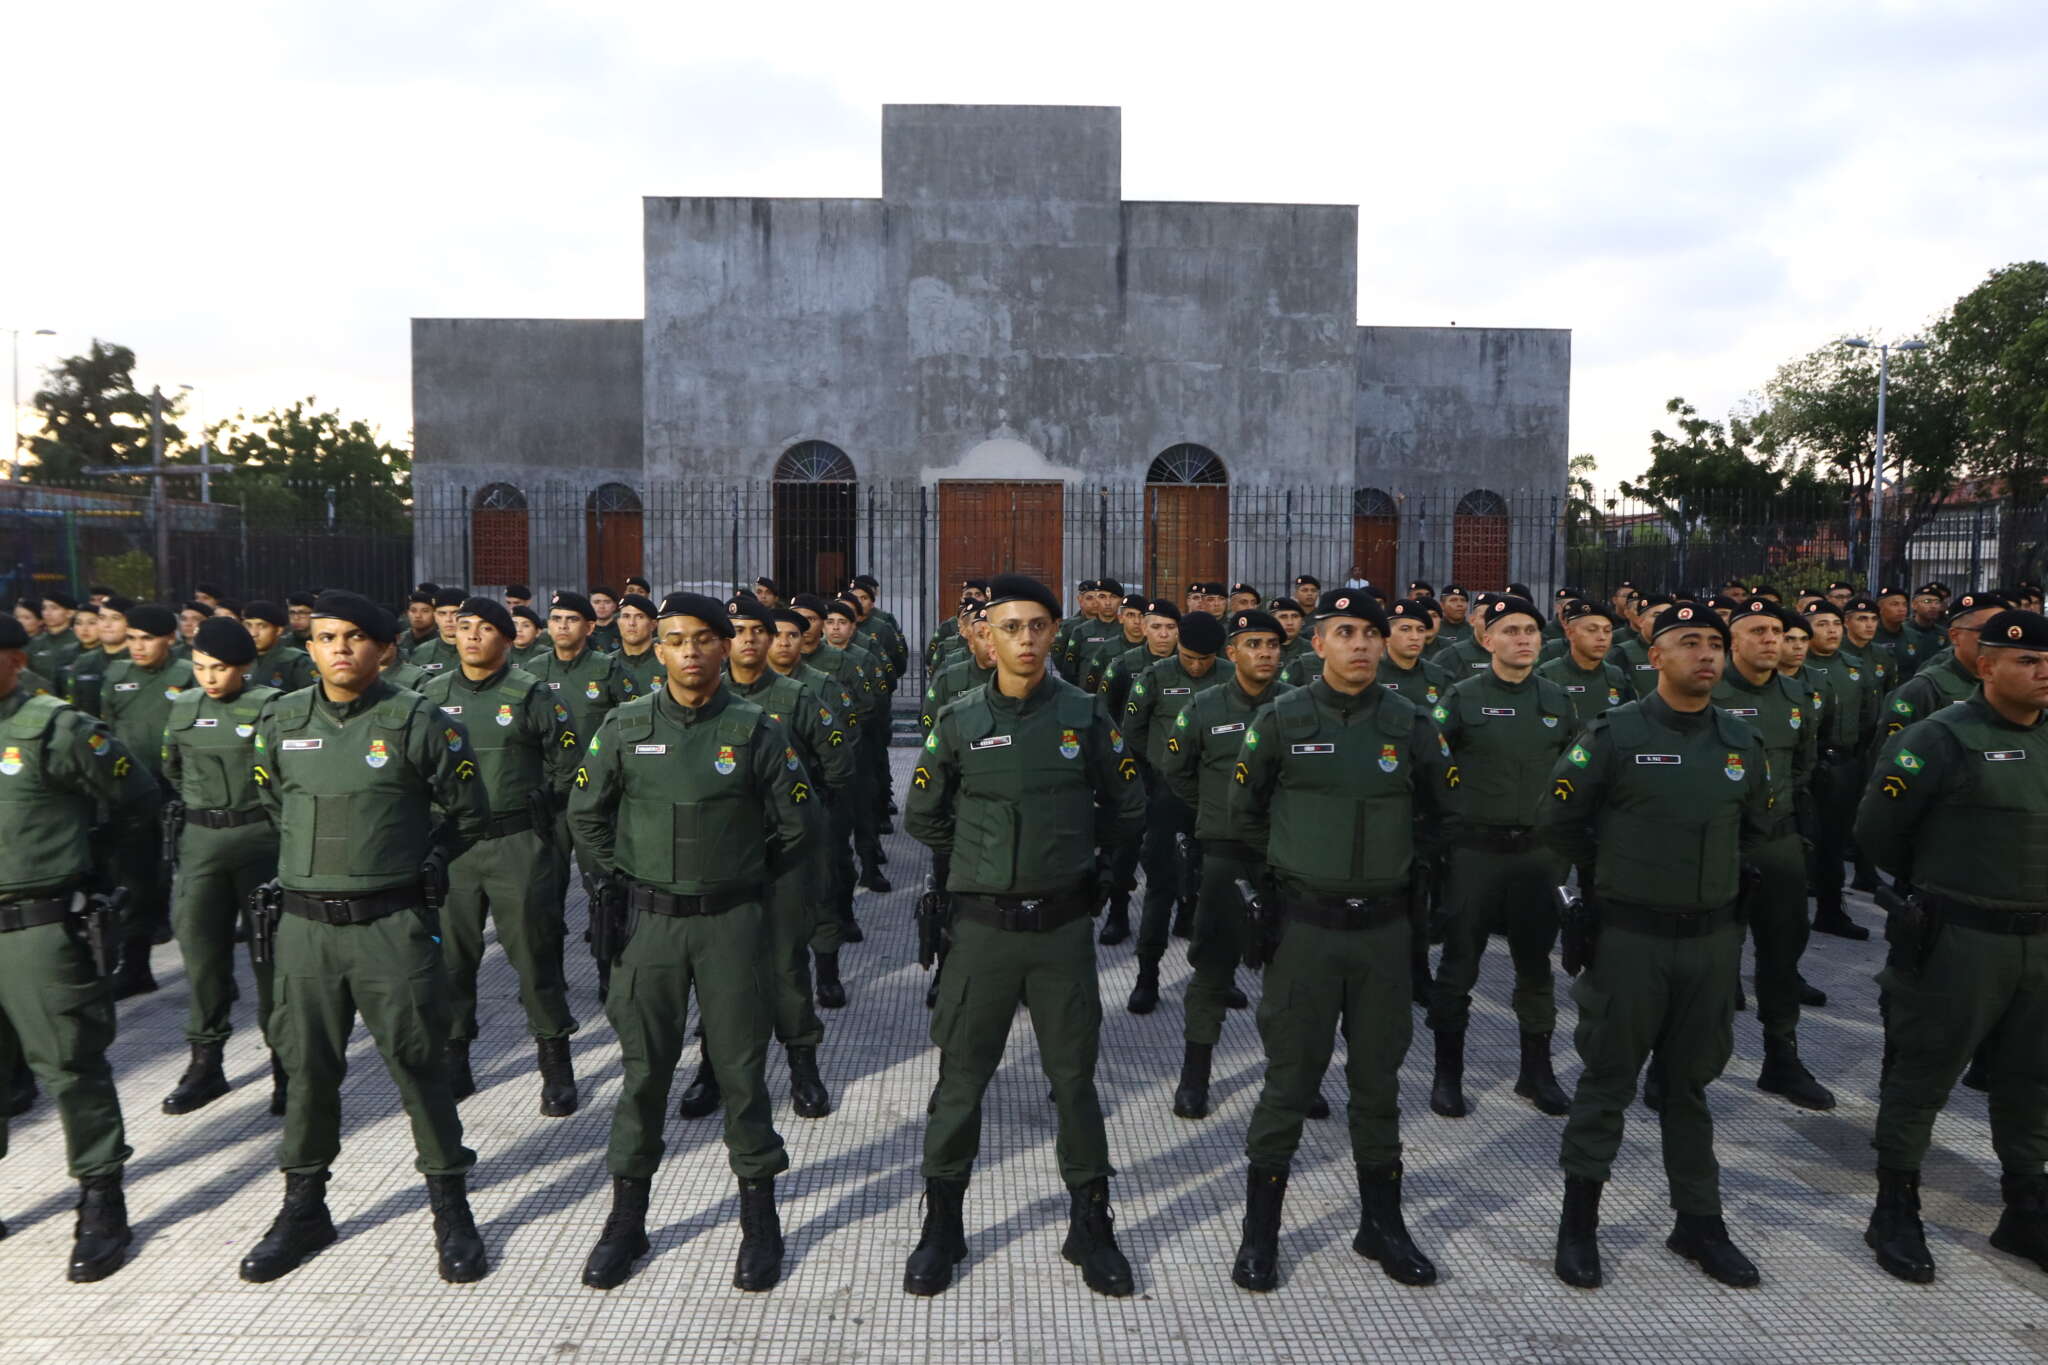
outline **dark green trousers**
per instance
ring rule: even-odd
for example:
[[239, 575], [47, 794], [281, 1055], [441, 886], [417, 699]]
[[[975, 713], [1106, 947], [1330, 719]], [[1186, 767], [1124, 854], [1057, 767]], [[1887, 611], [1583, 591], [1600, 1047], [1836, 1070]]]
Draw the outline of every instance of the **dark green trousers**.
[[1359, 1166], [1384, 1166], [1400, 1160], [1399, 1072], [1412, 1036], [1409, 964], [1410, 924], [1406, 919], [1368, 930], [1336, 931], [1292, 921], [1286, 922], [1277, 954], [1267, 967], [1257, 1020], [1267, 1059], [1267, 1075], [1247, 1133], [1246, 1152], [1253, 1166], [1287, 1169], [1299, 1144], [1303, 1122], [1332, 1056], [1340, 1027], [1347, 1043], [1348, 1119], [1354, 1158]]
[[1881, 1087], [1874, 1144], [1882, 1167], [1918, 1171], [1928, 1150], [1933, 1125], [1953, 1086], [1980, 1045], [1990, 1039], [1988, 1109], [1993, 1147], [2005, 1173], [2038, 1175], [2048, 1160], [2048, 937], [1998, 934], [1945, 924], [1925, 967], [1916, 972], [1887, 966], [1877, 977], [1888, 1001], [1888, 1036], [1895, 1054]]
[[1844, 883], [1844, 859], [1848, 856], [1856, 810], [1861, 794], [1862, 765], [1852, 756], [1844, 756], [1832, 761], [1823, 760], [1812, 774], [1811, 787], [1815, 819], [1814, 844], [1809, 863], [1811, 890], [1816, 899], [1839, 901]]
[[[814, 1005], [810, 954], [827, 919], [832, 921], [834, 943], [827, 951], [837, 951], [837, 916], [825, 912], [823, 899], [818, 893], [824, 869], [818, 858], [807, 858], [806, 865], [781, 874], [770, 886], [768, 923], [775, 974], [774, 997], [774, 1037], [785, 1046], [818, 1046], [823, 1042], [824, 1027]], [[823, 831], [814, 831], [814, 837], [822, 837]]]
[[826, 893], [816, 903], [809, 945], [815, 952], [836, 953], [843, 945], [842, 913], [851, 915], [856, 876], [851, 845], [853, 825], [852, 808], [854, 792], [835, 792], [827, 805], [827, 824], [817, 853], [823, 864], [822, 883]]
[[558, 856], [530, 829], [481, 841], [459, 856], [449, 867], [450, 888], [440, 915], [449, 1000], [450, 1039], [467, 1042], [478, 1037], [477, 986], [487, 917], [496, 925], [498, 941], [515, 971], [529, 1028], [535, 1038], [566, 1038], [579, 1027], [568, 1004], [563, 961], [565, 931], [562, 898], [557, 894]]
[[1505, 931], [1515, 976], [1511, 1002], [1522, 1034], [1546, 1034], [1554, 1030], [1556, 1018], [1554, 979], [1550, 955], [1559, 933], [1553, 891], [1563, 875], [1553, 854], [1540, 849], [1512, 853], [1460, 847], [1451, 851], [1445, 901], [1449, 917], [1426, 1020], [1431, 1030], [1461, 1032], [1468, 1027], [1472, 991], [1477, 982], [1489, 936], [1496, 928]]
[[1660, 1117], [1664, 1161], [1673, 1209], [1681, 1213], [1715, 1217], [1721, 1212], [1718, 1173], [1706, 1087], [1721, 1074], [1732, 1052], [1735, 989], [1743, 932], [1729, 912], [1721, 924], [1697, 937], [1666, 937], [1609, 926], [1599, 932], [1595, 964], [1580, 975], [1572, 990], [1580, 1012], [1575, 1039], [1584, 1066], [1562, 1137], [1560, 1164], [1568, 1175], [1606, 1181], [1622, 1140], [1625, 1110], [1635, 1097], [1638, 1076], [1653, 1051], [1666, 1069], [1667, 1091]]
[[291, 1080], [278, 1166], [287, 1173], [312, 1174], [328, 1170], [340, 1151], [340, 1087], [347, 1070], [347, 1050], [358, 1011], [370, 1032], [410, 1120], [417, 1154], [416, 1169], [425, 1176], [461, 1174], [475, 1164], [475, 1153], [462, 1145], [462, 1126], [443, 1066], [449, 1029], [447, 987], [442, 950], [424, 909], [402, 911], [365, 924], [330, 926], [285, 913], [278, 928], [272, 1043]]
[[[57, 923], [0, 934], [0, 1077], [13, 1075], [20, 1060], [24, 1060], [56, 1105], [65, 1140], [69, 1174], [79, 1179], [118, 1172], [130, 1155], [112, 1073], [104, 1053], [115, 1037], [115, 1011], [109, 983], [98, 976], [88, 949], [66, 924]], [[0, 1157], [7, 1151], [7, 1119], [0, 1115]]]
[[1236, 880], [1243, 879], [1257, 886], [1264, 862], [1251, 857], [1246, 847], [1212, 841], [1204, 846], [1201, 883], [1194, 915], [1188, 955], [1194, 970], [1184, 998], [1184, 1041], [1214, 1046], [1219, 1040], [1227, 1010], [1226, 997], [1248, 941], [1248, 921]]
[[1755, 989], [1758, 1020], [1765, 1037], [1795, 1043], [1801, 1008], [1799, 964], [1811, 934], [1807, 911], [1807, 858], [1797, 832], [1771, 840], [1748, 856], [1763, 876], [1748, 906], [1749, 930], [1755, 945]]
[[1180, 834], [1193, 835], [1194, 813], [1171, 789], [1163, 779], [1147, 769], [1146, 821], [1140, 855], [1145, 877], [1141, 916], [1136, 935], [1135, 954], [1140, 961], [1158, 962], [1164, 955], [1169, 942], [1172, 919], [1179, 899], [1197, 890], [1187, 883], [1177, 839]]
[[[227, 829], [186, 826], [181, 837], [173, 909], [173, 925], [190, 991], [186, 1035], [188, 1043], [223, 1043], [230, 1037], [235, 968], [235, 935], [252, 891], [277, 874], [278, 834], [268, 821]], [[257, 1025], [269, 1042], [274, 970], [271, 964], [252, 964], [257, 992]]]
[[757, 901], [717, 915], [683, 918], [641, 913], [612, 976], [605, 1008], [621, 1044], [623, 1076], [609, 1141], [608, 1166], [614, 1176], [652, 1178], [665, 1151], [663, 1135], [672, 1080], [688, 1039], [688, 1004], [693, 985], [697, 993], [706, 1054], [723, 1094], [724, 1133], [731, 1170], [740, 1178], [759, 1179], [782, 1173], [789, 1164], [783, 1141], [774, 1128], [765, 1077], [766, 1051], [773, 1021], [776, 982], [767, 909]]
[[1104, 1121], [1094, 1077], [1102, 1020], [1091, 919], [1083, 917], [1048, 933], [1012, 932], [956, 917], [951, 949], [945, 961], [929, 1035], [939, 1050], [939, 1077], [925, 1134], [923, 1172], [927, 1178], [966, 1181], [979, 1152], [983, 1094], [1001, 1061], [1019, 1003], [1028, 1010], [1057, 1111], [1056, 1151], [1064, 1183], [1071, 1189], [1112, 1176]]

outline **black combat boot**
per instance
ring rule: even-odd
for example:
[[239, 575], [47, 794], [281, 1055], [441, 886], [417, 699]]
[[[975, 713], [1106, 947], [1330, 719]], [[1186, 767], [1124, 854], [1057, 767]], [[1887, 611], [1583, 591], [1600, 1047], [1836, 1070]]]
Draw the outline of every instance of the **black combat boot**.
[[1836, 1106], [1836, 1096], [1815, 1079], [1799, 1058], [1795, 1040], [1774, 1038], [1768, 1035], [1764, 1038], [1765, 1058], [1756, 1084], [1759, 1090], [1779, 1095], [1799, 1107], [1820, 1111], [1830, 1110]]
[[1819, 1008], [1827, 1005], [1828, 999], [1826, 993], [1806, 982], [1802, 976], [1799, 982], [1799, 1000], [1802, 1007]]
[[121, 1170], [117, 1169], [109, 1174], [83, 1177], [74, 1230], [74, 1243], [66, 1278], [77, 1284], [105, 1279], [121, 1267], [133, 1236], [127, 1220]]
[[471, 1044], [469, 1040], [451, 1040], [446, 1046], [445, 1071], [452, 1096], [458, 1102], [474, 1095], [477, 1089], [471, 1066], [470, 1052]]
[[1379, 1262], [1384, 1273], [1396, 1281], [1413, 1287], [1435, 1284], [1438, 1270], [1414, 1243], [1405, 1226], [1401, 1208], [1403, 1165], [1398, 1161], [1388, 1165], [1357, 1168], [1361, 1199], [1361, 1223], [1352, 1245], [1357, 1254]]
[[1306, 1118], [1313, 1120], [1326, 1120], [1332, 1117], [1332, 1109], [1328, 1102], [1318, 1089], [1314, 1094], [1305, 1112]]
[[1461, 1118], [1471, 1112], [1462, 1090], [1465, 1036], [1465, 1029], [1435, 1031], [1435, 1070], [1430, 1093], [1430, 1109], [1442, 1117]]
[[244, 1281], [262, 1283], [278, 1279], [336, 1240], [336, 1232], [324, 1198], [329, 1176], [324, 1172], [313, 1174], [287, 1173], [283, 1206], [264, 1236], [240, 1264], [240, 1276]]
[[1285, 1169], [1272, 1169], [1253, 1166], [1248, 1170], [1246, 1211], [1241, 1224], [1241, 1240], [1232, 1271], [1232, 1281], [1245, 1290], [1268, 1292], [1276, 1288], [1278, 1280], [1278, 1244], [1284, 1198], [1290, 1172]]
[[1673, 1231], [1666, 1239], [1667, 1248], [1697, 1264], [1711, 1278], [1729, 1287], [1746, 1288], [1755, 1286], [1761, 1281], [1757, 1268], [1732, 1242], [1721, 1216], [1678, 1213]]
[[1174, 915], [1171, 923], [1170, 932], [1173, 937], [1184, 939], [1191, 938], [1196, 901], [1192, 898], [1184, 898], [1177, 901]]
[[569, 1038], [537, 1039], [538, 1065], [542, 1081], [540, 1112], [544, 1117], [565, 1117], [575, 1113], [579, 1105], [579, 1095], [573, 1069]]
[[1184, 1043], [1184, 1058], [1179, 1081], [1172, 1103], [1172, 1111], [1176, 1116], [1189, 1119], [1201, 1119], [1209, 1113], [1209, 1093], [1213, 1044]]
[[581, 1281], [588, 1287], [607, 1290], [618, 1286], [631, 1276], [635, 1260], [648, 1254], [650, 1247], [645, 1228], [651, 1185], [649, 1178], [614, 1176], [613, 1181], [613, 1202], [599, 1239], [586, 1261]]
[[722, 1092], [708, 1058], [708, 1052], [700, 1045], [700, 1061], [694, 1077], [679, 1099], [677, 1115], [684, 1118], [702, 1118], [716, 1111], [722, 1101]]
[[1561, 1215], [1557, 1233], [1554, 1272], [1560, 1280], [1571, 1286], [1590, 1289], [1601, 1287], [1602, 1277], [1598, 1240], [1599, 1208], [1604, 1182], [1583, 1177], [1567, 1176]]
[[859, 881], [862, 888], [875, 893], [887, 893], [893, 890], [893, 886], [881, 870], [878, 856], [865, 862]]
[[774, 1196], [774, 1178], [766, 1177], [759, 1179], [742, 1178], [738, 1181], [742, 1235], [733, 1281], [734, 1287], [745, 1291], [760, 1292], [772, 1289], [780, 1280], [784, 1247]]
[[1133, 1293], [1134, 1283], [1131, 1267], [1115, 1241], [1106, 1179], [1099, 1179], [1070, 1191], [1070, 1226], [1061, 1251], [1067, 1262], [1081, 1267], [1087, 1287], [1104, 1296], [1123, 1297]]
[[1859, 941], [1870, 938], [1870, 931], [1853, 921], [1843, 909], [1840, 892], [1817, 894], [1815, 912], [1812, 927], [1814, 931]]
[[844, 1008], [848, 1003], [848, 995], [840, 975], [837, 950], [829, 952], [814, 951], [816, 981], [815, 986], [816, 1005], [823, 1008]]
[[272, 1090], [269, 1108], [270, 1115], [283, 1117], [287, 1112], [288, 1090], [288, 1076], [277, 1053], [273, 1050], [270, 1055]]
[[1878, 1264], [1892, 1276], [1914, 1283], [1932, 1283], [1936, 1277], [1936, 1267], [1926, 1243], [1920, 1212], [1920, 1172], [1878, 1167], [1878, 1196], [1863, 1239], [1875, 1253]]
[[222, 1044], [217, 1042], [192, 1042], [190, 1046], [190, 1059], [187, 1067], [171, 1093], [162, 1103], [162, 1112], [174, 1115], [189, 1113], [228, 1093], [229, 1087], [222, 1065]]
[[114, 996], [118, 1000], [156, 991], [158, 986], [151, 969], [150, 960], [151, 939], [146, 935], [128, 938], [123, 945], [120, 965], [114, 980]]
[[2043, 1270], [2048, 1270], [2048, 1175], [2036, 1174], [2017, 1175], [2001, 1174], [2001, 1187], [2006, 1207], [1989, 1240], [1994, 1248], [2031, 1261]]
[[440, 1278], [449, 1283], [468, 1283], [480, 1280], [488, 1271], [487, 1255], [467, 1200], [465, 1175], [427, 1176], [430, 1206], [432, 1210]]
[[1106, 946], [1113, 946], [1128, 940], [1132, 934], [1129, 913], [1129, 896], [1127, 892], [1120, 891], [1112, 894], [1097, 943]]
[[908, 1259], [904, 1276], [904, 1288], [907, 1293], [919, 1296], [933, 1296], [945, 1291], [952, 1284], [955, 1267], [967, 1254], [962, 1211], [967, 1182], [927, 1178], [925, 1193], [925, 1217], [919, 1241]]
[[1226, 1008], [1234, 1010], [1242, 1010], [1249, 1007], [1249, 999], [1243, 990], [1237, 985], [1234, 976], [1228, 985], [1224, 997]]
[[1127, 1000], [1126, 1010], [1134, 1014], [1145, 1015], [1154, 1011], [1159, 1001], [1159, 961], [1141, 959], [1136, 982]]
[[798, 1116], [811, 1119], [824, 1117], [832, 1112], [831, 1098], [818, 1070], [815, 1047], [806, 1045], [788, 1045], [786, 1051], [790, 1075], [790, 1090], [793, 1108]]
[[842, 942], [846, 944], [858, 944], [864, 942], [864, 932], [849, 905], [840, 911], [839, 918]]
[[1548, 1032], [1520, 1034], [1520, 1065], [1513, 1093], [1530, 1100], [1540, 1112], [1552, 1116], [1563, 1116], [1569, 1111], [1570, 1099], [1563, 1091], [1554, 1074], [1551, 1052], [1552, 1034]]

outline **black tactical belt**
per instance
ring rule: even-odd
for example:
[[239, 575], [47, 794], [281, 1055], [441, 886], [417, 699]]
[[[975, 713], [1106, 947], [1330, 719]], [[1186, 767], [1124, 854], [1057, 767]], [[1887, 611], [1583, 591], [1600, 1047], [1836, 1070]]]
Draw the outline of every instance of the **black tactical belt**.
[[2027, 936], [2048, 933], [2048, 910], [2012, 911], [1972, 905], [1922, 892], [1923, 897], [1930, 908], [1936, 910], [1946, 923], [1985, 932]]
[[1347, 932], [1367, 930], [1409, 920], [1409, 898], [1404, 895], [1363, 898], [1340, 898], [1286, 890], [1281, 895], [1283, 913], [1286, 919], [1330, 930]]
[[719, 915], [745, 904], [761, 902], [764, 898], [758, 886], [745, 886], [702, 895], [680, 895], [667, 893], [643, 884], [634, 883], [627, 888], [627, 905], [630, 910], [674, 917], [694, 917]]
[[1092, 897], [1078, 890], [1041, 897], [962, 895], [956, 895], [956, 913], [960, 916], [1004, 931], [1045, 933], [1092, 915]]
[[1264, 854], [1250, 845], [1231, 841], [1209, 839], [1201, 841], [1204, 856], [1249, 863], [1260, 863], [1264, 861]]
[[1734, 911], [1732, 905], [1703, 910], [1681, 910], [1603, 899], [1598, 902], [1597, 915], [1601, 928], [1618, 928], [1653, 936], [1677, 938], [1701, 937], [1734, 924]]
[[487, 820], [484, 838], [493, 839], [531, 830], [533, 826], [531, 812], [524, 810], [495, 813]]
[[1537, 845], [1536, 833], [1532, 827], [1488, 826], [1466, 826], [1457, 830], [1453, 838], [1454, 847], [1501, 853], [1519, 853], [1528, 851]]
[[212, 829], [228, 829], [256, 823], [267, 819], [262, 809], [258, 807], [240, 811], [223, 809], [187, 809], [183, 818], [187, 824]]
[[0, 902], [0, 932], [11, 932], [38, 927], [62, 921], [69, 914], [72, 898], [69, 894], [54, 898]]
[[418, 886], [406, 886], [356, 895], [322, 896], [304, 894], [287, 889], [282, 891], [282, 908], [287, 913], [317, 922], [332, 925], [352, 925], [372, 922], [404, 910], [423, 906], [423, 897]]

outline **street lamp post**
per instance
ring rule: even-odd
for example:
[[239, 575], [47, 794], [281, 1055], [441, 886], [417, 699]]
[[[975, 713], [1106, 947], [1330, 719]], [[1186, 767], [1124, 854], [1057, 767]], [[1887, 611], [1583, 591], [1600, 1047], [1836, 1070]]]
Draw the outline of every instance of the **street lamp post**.
[[[12, 361], [11, 441], [7, 480], [11, 482], [17, 479], [21, 456], [21, 443], [19, 425], [19, 339], [22, 329], [8, 327], [11, 339]], [[32, 336], [55, 336], [54, 329], [39, 328], [33, 329]]]
[[1916, 339], [1895, 343], [1873, 343], [1863, 338], [1846, 338], [1840, 344], [1857, 349], [1877, 349], [1880, 354], [1880, 381], [1877, 409], [1873, 476], [1870, 508], [1871, 528], [1867, 590], [1873, 594], [1879, 591], [1882, 571], [1884, 445], [1889, 353], [1891, 349], [1918, 351], [1926, 349], [1926, 342]]

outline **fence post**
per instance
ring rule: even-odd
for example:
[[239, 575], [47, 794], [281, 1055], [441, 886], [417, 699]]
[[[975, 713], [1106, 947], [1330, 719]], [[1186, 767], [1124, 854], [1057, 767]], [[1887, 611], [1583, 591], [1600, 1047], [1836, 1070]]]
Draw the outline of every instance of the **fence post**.
[[[919, 606], [918, 621], [924, 639], [929, 640], [937, 625], [931, 616], [936, 598], [936, 591], [930, 584], [927, 539], [929, 524], [926, 487], [920, 482], [917, 492], [917, 550]], [[920, 681], [924, 682], [923, 656], [920, 652]]]
[[739, 574], [739, 539], [740, 517], [739, 492], [735, 487], [731, 493], [730, 554], [730, 574], [729, 581], [736, 589], [741, 581]]
[[1979, 591], [1983, 538], [1983, 520], [1984, 506], [1981, 501], [1973, 506], [1971, 547], [1968, 591], [1974, 592]]
[[1550, 500], [1551, 507], [1550, 526], [1550, 563], [1551, 581], [1548, 588], [1554, 593], [1556, 588], [1562, 585], [1563, 565], [1559, 550], [1559, 522], [1560, 518], [1559, 499], [1554, 493]]
[[1109, 574], [1107, 554], [1109, 513], [1108, 509], [1109, 491], [1107, 485], [1098, 485], [1098, 576]]
[[1673, 586], [1680, 593], [1687, 593], [1687, 557], [1689, 546], [1690, 521], [1686, 495], [1681, 495], [1677, 501], [1678, 519], [1678, 545], [1676, 559], [1676, 581]]
[[[461, 490], [461, 508], [465, 510], [462, 519], [463, 581], [465, 585], [474, 582], [471, 516], [467, 514], [471, 504], [469, 487], [465, 485]], [[416, 545], [414, 570], [417, 574], [423, 567], [418, 561], [418, 551]]]
[[1294, 563], [1293, 488], [1284, 491], [1283, 512], [1283, 553], [1282, 580], [1291, 580]]

